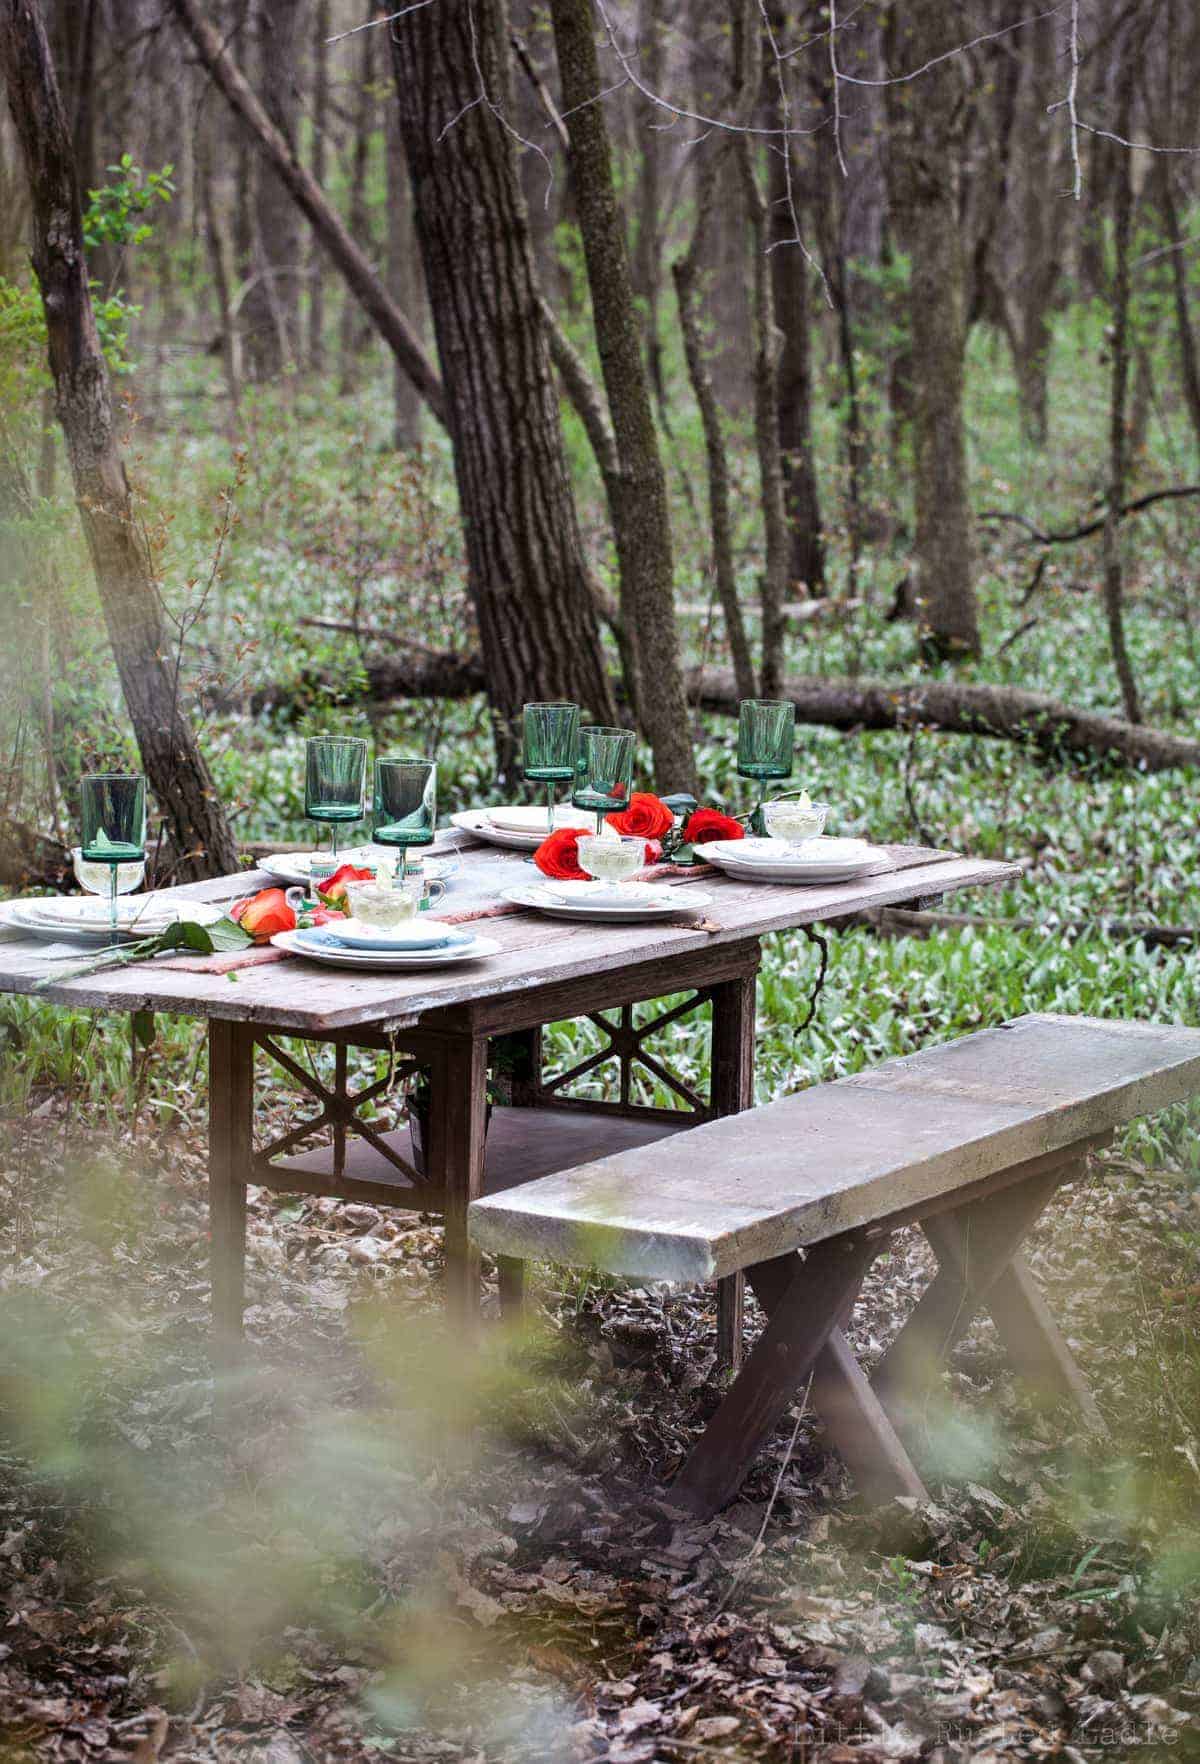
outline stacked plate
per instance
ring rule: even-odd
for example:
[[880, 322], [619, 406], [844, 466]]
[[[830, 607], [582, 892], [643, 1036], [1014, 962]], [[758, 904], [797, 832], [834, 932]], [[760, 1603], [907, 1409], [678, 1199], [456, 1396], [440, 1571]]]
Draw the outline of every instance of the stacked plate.
[[[258, 867], [282, 884], [308, 886], [313, 861], [330, 862], [328, 852], [299, 851], [272, 855], [261, 860]], [[394, 864], [399, 856], [396, 848], [366, 844], [338, 853], [338, 865], [345, 863], [360, 867], [371, 867], [383, 859]], [[444, 880], [458, 867], [459, 859], [453, 853], [436, 856], [426, 856], [419, 850], [409, 856], [421, 862], [425, 876], [430, 879]]]
[[[50, 942], [68, 941], [89, 944], [107, 944], [110, 937], [110, 902], [99, 897], [38, 897], [0, 904], [0, 924]], [[117, 931], [124, 941], [157, 935], [171, 925], [184, 919], [204, 925], [213, 924], [224, 915], [221, 906], [195, 901], [170, 902], [153, 894], [123, 896], [117, 902]]]
[[[548, 817], [546, 808], [523, 805], [513, 805], [461, 811], [449, 816], [453, 825], [478, 839], [508, 849], [534, 852], [548, 835]], [[554, 828], [576, 827], [593, 832], [595, 828], [595, 815], [566, 804], [556, 806], [554, 813]]]
[[447, 966], [477, 960], [494, 954], [501, 948], [497, 942], [423, 916], [420, 921], [390, 931], [353, 920], [323, 926], [277, 933], [272, 939], [274, 946], [316, 961], [344, 968], [393, 971]]
[[726, 874], [737, 879], [771, 883], [827, 884], [854, 880], [889, 869], [892, 861], [886, 850], [859, 839], [817, 837], [795, 845], [767, 838], [747, 837], [741, 840], [707, 842], [699, 851], [704, 860], [717, 864]]
[[693, 884], [680, 886], [626, 882], [616, 884], [590, 881], [548, 881], [511, 887], [503, 891], [503, 898], [514, 904], [555, 917], [603, 922], [653, 921], [703, 909], [712, 903], [712, 894]]

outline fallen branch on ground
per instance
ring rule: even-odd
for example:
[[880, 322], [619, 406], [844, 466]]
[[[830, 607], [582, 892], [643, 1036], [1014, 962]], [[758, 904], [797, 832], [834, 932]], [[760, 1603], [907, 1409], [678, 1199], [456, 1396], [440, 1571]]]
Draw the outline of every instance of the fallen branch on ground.
[[[1120, 718], [1073, 708], [1048, 696], [1016, 688], [941, 681], [895, 684], [876, 680], [792, 676], [783, 681], [780, 695], [794, 702], [799, 722], [847, 731], [926, 728], [932, 731], [1020, 741], [1057, 762], [1071, 757], [1096, 758], [1153, 772], [1200, 765], [1200, 741], [1129, 723]], [[407, 652], [399, 637], [387, 637], [387, 657], [365, 663], [365, 687], [362, 691], [324, 670], [313, 670], [297, 684], [257, 689], [248, 706], [255, 714], [271, 708], [299, 709], [321, 698], [347, 702], [360, 695], [376, 702], [427, 697], [459, 698], [486, 690], [483, 665], [477, 656]], [[708, 668], [688, 674], [688, 701], [711, 713], [736, 714], [739, 698], [731, 671]], [[218, 701], [217, 709], [236, 708], [231, 696]]]
[[939, 930], [1051, 931], [1075, 938], [1090, 933], [1097, 933], [1116, 941], [1141, 942], [1146, 948], [1176, 948], [1200, 942], [1200, 926], [1163, 925], [1114, 917], [1099, 916], [1083, 920], [1070, 919], [1049, 921], [1029, 916], [998, 917], [934, 910], [914, 910], [886, 907], [856, 915], [854, 922], [868, 925], [874, 929], [901, 935], [926, 935]]
[[[1027, 517], [1016, 511], [994, 510], [982, 510], [976, 517], [981, 522], [1014, 524], [1023, 528], [1032, 542], [1045, 546], [1073, 543], [1102, 531], [1107, 515], [1103, 512], [1071, 529], [1056, 531], [1043, 531]], [[1120, 515], [1121, 520], [1162, 501], [1200, 496], [1200, 485], [1184, 485], [1164, 488], [1128, 501], [1121, 506]]]

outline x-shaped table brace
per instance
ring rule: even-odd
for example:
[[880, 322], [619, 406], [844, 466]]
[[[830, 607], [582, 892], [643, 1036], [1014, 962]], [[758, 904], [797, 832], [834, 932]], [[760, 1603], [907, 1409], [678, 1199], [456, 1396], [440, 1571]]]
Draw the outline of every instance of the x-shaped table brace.
[[[814, 1245], [803, 1257], [796, 1251], [747, 1268], [747, 1278], [768, 1319], [742, 1370], [679, 1473], [671, 1498], [703, 1516], [715, 1512], [733, 1496], [765, 1442], [808, 1382], [808, 1400], [869, 1500], [882, 1501], [901, 1494], [926, 1499], [926, 1490], [901, 1435], [918, 1435], [948, 1357], [981, 1308], [989, 1310], [1013, 1366], [1039, 1393], [1073, 1402], [1088, 1427], [1103, 1434], [1105, 1427], [1093, 1399], [1018, 1250], [1057, 1189], [1083, 1172], [1090, 1143], [1025, 1164], [921, 1207], [906, 1209], [875, 1225], [845, 1232]], [[866, 1274], [895, 1228], [918, 1220], [937, 1255], [939, 1270], [868, 1381], [843, 1332]]]

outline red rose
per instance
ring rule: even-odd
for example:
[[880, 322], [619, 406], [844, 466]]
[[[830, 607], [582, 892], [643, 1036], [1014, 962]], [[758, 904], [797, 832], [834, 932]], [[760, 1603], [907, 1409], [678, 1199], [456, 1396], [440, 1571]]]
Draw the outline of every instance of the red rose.
[[588, 880], [587, 875], [579, 864], [577, 849], [579, 838], [588, 834], [588, 828], [564, 827], [554, 831], [543, 841], [534, 854], [534, 862], [543, 873], [555, 880]]
[[640, 836], [646, 839], [659, 839], [672, 828], [674, 817], [670, 808], [652, 792], [633, 792], [626, 810], [607, 815], [607, 823], [622, 835]]
[[349, 881], [372, 880], [375, 872], [369, 868], [358, 868], [350, 864], [342, 864], [327, 881], [317, 884], [316, 891], [321, 899], [327, 903], [333, 902], [338, 903], [345, 901], [345, 883]]
[[694, 845], [717, 841], [741, 839], [745, 836], [743, 825], [731, 817], [711, 808], [698, 808], [692, 813], [683, 829], [683, 837], [686, 842]]
[[280, 888], [270, 888], [235, 903], [229, 913], [256, 942], [267, 942], [276, 933], [296, 928], [296, 914], [287, 902], [284, 890]]
[[341, 923], [345, 921], [347, 915], [342, 911], [336, 908], [316, 907], [307, 916], [308, 923], [313, 926], [319, 926], [331, 923]]

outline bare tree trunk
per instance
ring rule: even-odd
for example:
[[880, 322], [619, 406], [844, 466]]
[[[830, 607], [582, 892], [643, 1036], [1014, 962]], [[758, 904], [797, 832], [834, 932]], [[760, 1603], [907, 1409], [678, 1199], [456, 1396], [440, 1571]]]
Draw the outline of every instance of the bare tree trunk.
[[439, 422], [446, 422], [445, 401], [441, 380], [410, 323], [331, 204], [270, 119], [226, 49], [221, 36], [205, 16], [197, 0], [172, 0], [175, 12], [209, 74], [244, 123], [282, 182], [304, 213], [354, 295]]
[[[778, 422], [789, 546], [788, 573], [792, 585], [819, 596], [825, 589], [825, 556], [812, 436], [812, 380], [810, 318], [810, 267], [795, 238], [800, 217], [802, 180], [792, 161], [792, 142], [785, 137], [771, 143], [768, 153], [768, 210], [775, 313], [782, 339], [778, 373]], [[767, 75], [768, 113], [777, 127], [782, 125], [782, 110], [773, 69]], [[780, 41], [785, 25], [785, 9], [775, 0], [770, 9], [771, 26]]]
[[[845, 475], [845, 521], [849, 550], [849, 588], [852, 595], [857, 591], [865, 534], [865, 486], [870, 453], [860, 390], [845, 234], [845, 221], [834, 147], [825, 133], [816, 137], [813, 212], [820, 255], [834, 307], [838, 360], [844, 395], [844, 417], [841, 428]], [[826, 114], [833, 108], [827, 81], [815, 82], [815, 96]]]
[[235, 424], [239, 413], [242, 381], [241, 340], [231, 305], [232, 248], [216, 191], [211, 117], [203, 116], [198, 120], [199, 156], [198, 176], [205, 243], [214, 290], [222, 363], [230, 405], [230, 415]]
[[[274, 167], [257, 155], [254, 159], [252, 281], [242, 306], [247, 371], [253, 379], [266, 380], [277, 377], [294, 358], [298, 343], [298, 302], [300, 243], [294, 208]], [[299, 0], [252, 0], [254, 66], [265, 112], [294, 158], [295, 150], [296, 74], [295, 40]]]
[[391, 34], [395, 83], [429, 300], [446, 377], [447, 412], [466, 536], [469, 574], [502, 766], [512, 765], [520, 706], [528, 699], [571, 698], [602, 722], [615, 715], [570, 483], [526, 219], [510, 137], [495, 110], [507, 100], [505, 8], [495, 0], [441, 0], [400, 20]]
[[1055, 205], [1046, 199], [1047, 183], [1058, 189], [1061, 178], [1057, 141], [1062, 133], [1058, 118], [1047, 113], [1059, 75], [1055, 62], [1055, 19], [1047, 17], [1031, 25], [1032, 38], [1019, 70], [1016, 130], [1020, 146], [1013, 158], [1013, 197], [1018, 225], [1019, 258], [1015, 284], [1005, 301], [1015, 315], [1010, 329], [1023, 430], [1027, 439], [1038, 448], [1046, 444], [1049, 429], [1048, 370], [1052, 339], [1050, 320], [1052, 303], [1062, 270], [1062, 219]]
[[[783, 671], [784, 613], [789, 553], [779, 421], [779, 367], [782, 339], [775, 321], [772, 266], [770, 262], [768, 208], [759, 183], [751, 136], [743, 131], [734, 138], [734, 150], [746, 203], [753, 269], [754, 419], [764, 537], [764, 562], [761, 593], [762, 623], [760, 680], [764, 697], [776, 697]], [[743, 82], [749, 100], [756, 101], [762, 84], [762, 28], [757, 0], [731, 0], [730, 13], [736, 54], [745, 70]]]
[[[972, 571], [963, 402], [965, 335], [964, 268], [958, 194], [956, 144], [962, 73], [952, 60], [933, 65], [918, 81], [886, 88], [892, 126], [898, 230], [911, 258], [909, 305], [914, 377], [913, 421], [916, 519], [915, 559], [923, 641], [933, 654], [949, 659], [979, 653], [979, 634]], [[957, 15], [940, 0], [902, 0], [890, 12], [894, 67], [923, 66], [957, 44]]]
[[[375, 105], [373, 90], [374, 49], [378, 32], [368, 29], [358, 36], [359, 62], [355, 83], [355, 101], [347, 221], [352, 236], [360, 242], [372, 257], [366, 190], [372, 122]], [[356, 302], [344, 300], [339, 331], [339, 390], [344, 397], [352, 391], [358, 379], [361, 313]]]
[[[700, 310], [699, 285], [711, 215], [715, 212], [720, 171], [730, 143], [727, 136], [702, 144], [696, 151], [701, 155], [693, 197], [694, 226], [688, 247], [672, 266], [688, 373], [701, 418], [706, 450], [709, 510], [714, 572], [735, 677], [741, 697], [753, 698], [758, 695], [752, 654], [739, 599], [734, 550], [734, 526], [728, 446], [708, 358], [708, 344]], [[731, 63], [729, 113], [741, 122], [747, 109], [737, 69]]]
[[[387, 158], [387, 282], [396, 302], [418, 328], [425, 303], [417, 245], [412, 218], [412, 198], [404, 155], [398, 107], [390, 102], [385, 107], [385, 150]], [[419, 445], [421, 402], [408, 378], [397, 362], [394, 367], [394, 445], [403, 452]]]
[[611, 151], [603, 105], [597, 101], [601, 86], [590, 0], [552, 0], [551, 11], [571, 153], [571, 170], [591, 294], [594, 326], [621, 468], [620, 497], [614, 501], [615, 537], [621, 572], [622, 615], [634, 648], [638, 668], [634, 688], [639, 720], [653, 751], [656, 784], [661, 789], [685, 789], [694, 781], [694, 760], [675, 618], [672, 539], [665, 480], [635, 312], [624, 233], [613, 182]]
[[[1172, 279], [1172, 288], [1181, 381], [1194, 439], [1200, 448], [1200, 364], [1191, 317], [1187, 258], [1182, 249], [1168, 250]], [[1158, 200], [1168, 246], [1175, 246], [1181, 237], [1179, 216], [1173, 188], [1170, 161], [1164, 155], [1155, 161]]]
[[237, 848], [204, 759], [180, 705], [177, 671], [169, 657], [157, 586], [116, 441], [106, 367], [98, 341], [84, 254], [80, 202], [69, 133], [37, 0], [0, 0], [0, 57], [11, 114], [25, 156], [34, 214], [34, 266], [43, 298], [57, 407], [71, 465], [80, 519], [92, 559], [110, 641], [148, 782], [166, 819], [168, 835], [189, 875], [217, 874], [237, 869]]
[[[1134, 202], [1131, 155], [1125, 150], [1118, 157], [1112, 186], [1114, 261], [1111, 289], [1109, 451], [1106, 517], [1102, 533], [1103, 586], [1105, 610], [1112, 652], [1127, 719], [1134, 724], [1141, 722], [1139, 696], [1125, 637], [1120, 532], [1121, 510], [1125, 501], [1127, 466], [1126, 408], [1130, 350], [1129, 325], [1129, 252]], [[1118, 76], [1118, 107], [1115, 132], [1129, 138], [1136, 51], [1142, 36], [1130, 33], [1123, 44]]]
[[[327, 40], [330, 35], [331, 0], [316, 0], [312, 45], [313, 66], [311, 175], [316, 186], [323, 191], [327, 174], [329, 118], [329, 54]], [[307, 355], [309, 371], [318, 375], [324, 368], [325, 289], [324, 284], [325, 257], [318, 238], [314, 231], [308, 255]]]
[[[645, 347], [651, 382], [664, 430], [670, 434], [669, 407], [664, 376], [661, 328], [662, 239], [661, 226], [662, 145], [657, 108], [639, 97], [634, 106], [635, 121], [638, 128], [641, 162], [637, 193], [637, 230], [633, 269], [637, 292], [644, 305]], [[663, 0], [639, 0], [639, 38], [643, 75], [650, 90], [661, 90], [665, 70]]]

